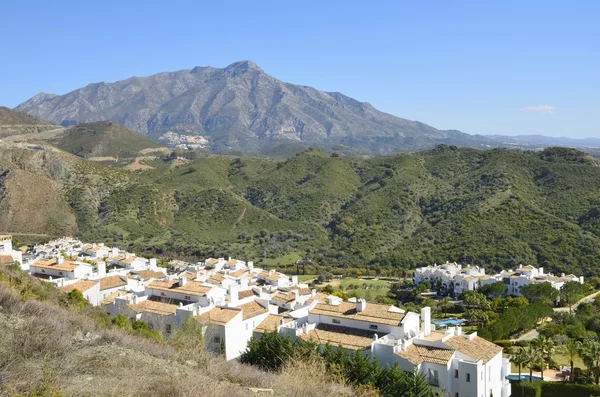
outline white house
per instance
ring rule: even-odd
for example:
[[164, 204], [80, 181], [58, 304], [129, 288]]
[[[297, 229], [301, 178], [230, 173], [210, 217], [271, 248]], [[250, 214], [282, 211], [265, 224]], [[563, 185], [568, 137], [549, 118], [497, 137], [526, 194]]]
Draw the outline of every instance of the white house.
[[7, 264], [15, 262], [19, 263], [21, 265], [23, 264], [22, 251], [13, 250], [12, 243], [12, 235], [0, 235], [0, 264]]
[[93, 280], [77, 280], [69, 283], [66, 283], [59, 287], [60, 290], [66, 293], [68, 293], [74, 290], [79, 290], [82, 294], [85, 299], [91, 304], [95, 306], [99, 306], [101, 301], [100, 286], [100, 282]]
[[406, 313], [396, 307], [369, 303], [359, 299], [356, 303], [342, 301], [329, 296], [326, 303], [315, 301], [308, 308], [308, 315], [278, 326], [280, 333], [288, 334], [294, 339], [301, 338], [315, 341], [321, 345], [328, 344], [335, 348], [342, 348], [348, 350], [358, 350], [385, 365], [397, 363], [404, 371], [411, 371], [416, 367], [434, 387], [458, 397], [479, 396], [487, 397], [491, 394], [501, 397], [510, 397], [510, 383], [505, 379], [510, 372], [510, 362], [502, 357], [502, 348], [475, 335], [464, 335], [459, 327], [451, 328], [444, 332], [435, 331], [430, 319], [430, 308], [426, 307], [419, 314], [410, 312]]
[[60, 257], [47, 259], [40, 258], [29, 264], [29, 271], [32, 275], [49, 280], [61, 279], [78, 280], [91, 276], [93, 273], [93, 267], [89, 264], [81, 262], [65, 260], [61, 255]]

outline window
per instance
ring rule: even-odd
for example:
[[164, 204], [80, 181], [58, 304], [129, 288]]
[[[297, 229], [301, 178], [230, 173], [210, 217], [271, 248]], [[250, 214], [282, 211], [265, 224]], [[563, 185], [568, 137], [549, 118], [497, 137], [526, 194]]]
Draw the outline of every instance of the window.
[[247, 322], [246, 324], [246, 330], [250, 329], [249, 328], [249, 324]]
[[459, 378], [459, 372], [460, 371], [456, 370], [454, 372], [454, 378]]
[[168, 324], [166, 326], [166, 331], [167, 333], [171, 333], [171, 326], [172, 325]]
[[335, 324], [339, 324], [342, 322], [338, 319], [332, 319], [332, 323]]
[[213, 340], [214, 340], [215, 343], [220, 343], [221, 341], [220, 336], [215, 336]]
[[62, 270], [60, 273], [59, 271], [59, 275], [63, 275], [63, 274]]
[[455, 394], [455, 397], [459, 397], [459, 393], [457, 391]]
[[377, 330], [378, 328], [378, 326], [374, 324], [370, 324], [369, 327], [369, 328], [373, 330]]
[[428, 377], [429, 383], [433, 386], [439, 386], [439, 375], [437, 370], [429, 369], [428, 370]]
[[161, 296], [165, 296], [167, 295], [163, 292], [161, 292]]
[[185, 296], [185, 300], [190, 300], [190, 297], [189, 296]]
[[466, 376], [466, 382], [470, 382], [471, 381], [470, 378], [470, 373], [467, 373]]

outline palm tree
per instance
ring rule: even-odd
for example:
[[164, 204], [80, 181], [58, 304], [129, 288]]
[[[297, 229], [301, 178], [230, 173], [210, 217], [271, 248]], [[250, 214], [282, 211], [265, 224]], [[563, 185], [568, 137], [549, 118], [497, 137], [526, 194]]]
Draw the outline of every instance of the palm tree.
[[572, 381], [574, 380], [574, 361], [579, 357], [579, 353], [581, 349], [581, 342], [576, 341], [571, 339], [570, 338], [567, 342], [559, 347], [560, 352], [566, 356], [569, 362], [570, 366], [570, 375], [569, 380]]
[[597, 346], [598, 342], [591, 341], [586, 339], [581, 345], [580, 343], [579, 355], [582, 360], [586, 366], [586, 379], [589, 381], [591, 378], [592, 367], [596, 365], [597, 361], [595, 356], [596, 351], [600, 350], [600, 346]]
[[512, 354], [511, 360], [514, 364], [518, 366], [518, 368], [519, 382], [521, 379], [521, 369], [528, 364], [528, 358], [526, 353], [524, 349], [519, 349], [513, 356]]
[[446, 310], [454, 305], [452, 304], [451, 300], [447, 297], [444, 297], [440, 302], [439, 305], [443, 313], [443, 318], [446, 318]]
[[532, 345], [539, 351], [546, 362], [550, 362], [551, 361], [556, 349], [556, 343], [554, 339], [542, 335], [532, 341]]
[[533, 376], [533, 368], [538, 365], [543, 359], [541, 352], [537, 349], [531, 346], [526, 347], [528, 348], [522, 349], [526, 357], [526, 361], [525, 365], [529, 368], [530, 376], [530, 382], [532, 382]]

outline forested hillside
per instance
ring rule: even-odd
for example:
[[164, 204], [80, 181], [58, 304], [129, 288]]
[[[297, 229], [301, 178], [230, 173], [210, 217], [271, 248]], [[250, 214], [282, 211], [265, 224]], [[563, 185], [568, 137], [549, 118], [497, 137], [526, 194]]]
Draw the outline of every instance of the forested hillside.
[[[0, 223], [0, 229], [17, 226], [21, 232], [54, 234], [73, 233], [84, 239], [127, 245], [136, 250], [147, 250], [159, 255], [175, 255], [201, 258], [218, 255], [240, 256], [269, 265], [285, 265], [303, 257], [322, 265], [384, 269], [412, 267], [451, 260], [499, 268], [511, 268], [521, 263], [543, 266], [549, 271], [588, 275], [598, 273], [600, 262], [600, 169], [598, 161], [573, 149], [552, 148], [539, 152], [498, 149], [483, 151], [440, 146], [430, 151], [367, 159], [342, 158], [317, 150], [306, 151], [284, 161], [267, 159], [206, 156], [190, 161], [156, 159], [146, 163], [151, 169], [134, 172], [117, 168], [107, 168], [67, 154], [48, 151], [0, 151], [0, 218], [39, 215], [29, 200], [17, 200], [10, 197], [35, 197], [41, 178], [59, 192], [50, 198], [44, 195], [47, 208], [55, 207], [68, 214], [53, 218], [43, 209], [42, 215], [55, 221]], [[26, 179], [38, 180], [37, 184], [28, 184]]]

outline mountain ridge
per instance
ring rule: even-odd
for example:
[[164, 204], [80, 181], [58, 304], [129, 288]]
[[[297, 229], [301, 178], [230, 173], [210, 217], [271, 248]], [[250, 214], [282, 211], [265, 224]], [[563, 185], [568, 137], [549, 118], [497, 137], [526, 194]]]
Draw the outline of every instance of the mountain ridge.
[[238, 61], [224, 68], [201, 66], [173, 72], [163, 72], [144, 77], [133, 77], [111, 83], [92, 83], [63, 95], [41, 93], [19, 105], [16, 109], [63, 125], [106, 120], [114, 121], [151, 138], [169, 143], [165, 135], [170, 131], [180, 136], [196, 136], [206, 140], [205, 147], [213, 151], [227, 149], [249, 152], [262, 152], [284, 142], [294, 142], [306, 145], [329, 147], [337, 145], [371, 153], [385, 153], [393, 151], [411, 151], [429, 148], [442, 143], [484, 148], [495, 141], [472, 136], [458, 131], [441, 131], [424, 123], [404, 119], [379, 111], [367, 102], [361, 102], [337, 92], [324, 92], [308, 86], [286, 83], [267, 74], [252, 61]]

